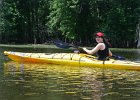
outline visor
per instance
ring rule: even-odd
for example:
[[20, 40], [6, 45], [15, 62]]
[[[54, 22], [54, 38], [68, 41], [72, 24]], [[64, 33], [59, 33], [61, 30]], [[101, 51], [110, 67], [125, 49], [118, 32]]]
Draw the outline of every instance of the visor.
[[96, 32], [96, 36], [103, 37], [104, 37], [104, 34], [102, 32], [98, 32], [97, 34]]

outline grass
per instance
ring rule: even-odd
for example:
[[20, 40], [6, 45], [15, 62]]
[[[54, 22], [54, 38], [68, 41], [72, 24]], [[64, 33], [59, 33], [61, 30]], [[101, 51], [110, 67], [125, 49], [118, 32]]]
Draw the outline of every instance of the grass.
[[[0, 47], [11, 47], [11, 48], [14, 48], [15, 47], [15, 48], [59, 48], [59, 47], [56, 46], [52, 44], [0, 44]], [[127, 50], [128, 52], [130, 49], [131, 51], [134, 50], [135, 51], [135, 50], [140, 50], [140, 49], [135, 49], [135, 48], [111, 48], [111, 50], [117, 51], [116, 50], [119, 51], [120, 50], [120, 51]], [[85, 47], [89, 49], [92, 49], [93, 47]], [[61, 48], [60, 48], [61, 49]]]
[[15, 48], [13, 47], [18, 48], [59, 48], [54, 45], [52, 45], [38, 44], [25, 44], [21, 45], [20, 43], [20, 45], [16, 44], [0, 44], [0, 47], [8, 47]]

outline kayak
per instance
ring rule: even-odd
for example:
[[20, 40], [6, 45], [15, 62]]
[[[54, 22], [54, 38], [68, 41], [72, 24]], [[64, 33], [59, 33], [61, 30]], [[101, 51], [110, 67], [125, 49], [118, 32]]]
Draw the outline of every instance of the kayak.
[[11, 60], [19, 62], [25, 62], [42, 63], [55, 64], [64, 65], [81, 66], [97, 67], [104, 68], [109, 68], [125, 70], [133, 70], [140, 71], [140, 63], [133, 62], [131, 61], [127, 61], [111, 59], [103, 61], [99, 60], [94, 56], [88, 55], [89, 54], [75, 53], [32, 53], [16, 52], [8, 51], [4, 51], [4, 55], [7, 55]]

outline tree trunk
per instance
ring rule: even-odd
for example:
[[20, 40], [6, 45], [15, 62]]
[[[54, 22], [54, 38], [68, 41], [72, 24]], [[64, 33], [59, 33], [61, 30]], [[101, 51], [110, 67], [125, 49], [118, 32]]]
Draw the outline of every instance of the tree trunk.
[[140, 20], [139, 23], [137, 27], [137, 32], [136, 30], [137, 34], [137, 40], [136, 38], [137, 44], [137, 48], [140, 48]]

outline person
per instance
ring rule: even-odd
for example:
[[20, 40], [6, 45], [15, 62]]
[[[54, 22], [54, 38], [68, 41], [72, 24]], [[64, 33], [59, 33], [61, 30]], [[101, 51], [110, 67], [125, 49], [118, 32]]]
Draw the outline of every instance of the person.
[[95, 39], [98, 44], [91, 50], [86, 49], [88, 48], [83, 48], [83, 50], [88, 54], [92, 54], [90, 55], [97, 53], [98, 57], [98, 60], [106, 60], [108, 56], [112, 56], [112, 53], [109, 48], [110, 46], [109, 42], [105, 39], [104, 34], [105, 33], [99, 32], [95, 34]]

